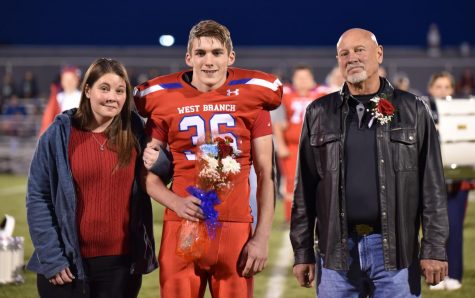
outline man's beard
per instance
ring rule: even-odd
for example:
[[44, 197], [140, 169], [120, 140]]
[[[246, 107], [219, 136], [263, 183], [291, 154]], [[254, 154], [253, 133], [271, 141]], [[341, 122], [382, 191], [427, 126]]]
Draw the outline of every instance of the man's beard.
[[362, 82], [366, 80], [368, 76], [366, 70], [365, 70], [358, 73], [352, 74], [347, 76], [347, 81], [352, 84], [357, 84]]

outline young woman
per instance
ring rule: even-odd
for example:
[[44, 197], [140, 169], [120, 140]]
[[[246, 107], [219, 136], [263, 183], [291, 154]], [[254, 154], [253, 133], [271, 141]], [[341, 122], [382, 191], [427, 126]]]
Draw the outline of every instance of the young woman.
[[114, 60], [102, 58], [95, 61], [86, 72], [83, 82], [79, 108], [61, 113], [41, 137], [31, 164], [28, 182], [27, 202], [27, 217], [31, 236], [35, 250], [27, 268], [37, 273], [37, 287], [41, 297], [136, 297], [141, 285], [141, 274], [153, 271], [158, 266], [154, 253], [154, 241], [152, 229], [152, 213], [150, 199], [143, 190], [140, 183], [142, 165], [141, 154], [145, 140], [142, 121], [132, 109], [131, 87], [124, 65]]
[[[449, 265], [448, 275], [443, 281], [436, 285], [429, 288], [432, 290], [455, 290], [460, 289], [462, 285], [463, 269], [463, 226], [466, 208], [468, 202], [469, 190], [473, 189], [473, 181], [469, 180], [463, 180], [459, 181], [446, 181], [448, 193], [448, 199], [447, 206], [449, 222], [449, 235], [447, 247], [447, 253]], [[449, 99], [454, 93], [455, 82], [453, 76], [447, 72], [441, 72], [432, 75], [429, 81], [428, 88], [428, 92], [431, 98], [432, 108], [436, 99]], [[437, 113], [434, 113], [436, 123], [438, 120]]]

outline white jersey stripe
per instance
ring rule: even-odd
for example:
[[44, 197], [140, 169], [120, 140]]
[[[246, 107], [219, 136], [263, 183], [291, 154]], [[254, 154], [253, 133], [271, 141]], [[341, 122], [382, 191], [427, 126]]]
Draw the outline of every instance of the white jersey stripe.
[[252, 79], [245, 83], [248, 84], [256, 85], [268, 88], [272, 90], [273, 91], [277, 91], [278, 87], [282, 85], [282, 84], [279, 79], [277, 79], [272, 83], [266, 80], [253, 78], [254, 79]]
[[151, 93], [165, 89], [159, 85], [153, 85], [141, 91], [139, 91], [136, 87], [134, 90], [134, 96], [144, 97], [145, 96]]

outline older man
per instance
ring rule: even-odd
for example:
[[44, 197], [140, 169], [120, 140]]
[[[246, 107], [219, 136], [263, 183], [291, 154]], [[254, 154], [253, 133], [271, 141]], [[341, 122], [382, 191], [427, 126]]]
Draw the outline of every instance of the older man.
[[[307, 108], [299, 147], [298, 174], [292, 213], [290, 234], [295, 256], [294, 274], [301, 286], [309, 287], [313, 285], [315, 266], [317, 262], [317, 297], [357, 297], [370, 295], [376, 297], [420, 297], [420, 271], [424, 275], [427, 283], [436, 284], [447, 275], [446, 244], [448, 233], [448, 224], [446, 206], [446, 194], [438, 139], [434, 124], [425, 104], [413, 94], [393, 88], [386, 79], [379, 77], [378, 69], [383, 59], [383, 50], [372, 33], [362, 29], [350, 29], [341, 36], [337, 44], [337, 58], [340, 70], [346, 81], [341, 91], [330, 94], [314, 102]], [[422, 237], [419, 248], [418, 234], [422, 223]], [[316, 242], [317, 254], [313, 251]]]

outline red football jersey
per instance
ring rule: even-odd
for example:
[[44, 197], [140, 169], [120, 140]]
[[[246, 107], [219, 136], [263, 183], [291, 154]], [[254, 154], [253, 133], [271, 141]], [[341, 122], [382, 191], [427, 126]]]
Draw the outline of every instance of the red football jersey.
[[[281, 104], [282, 86], [280, 82], [275, 76], [261, 72], [233, 68], [229, 68], [227, 80], [220, 88], [207, 92], [201, 92], [185, 81], [185, 71], [155, 78], [137, 87], [134, 93], [136, 106], [141, 115], [150, 119], [156, 128], [153, 136], [168, 144], [173, 157], [174, 173], [172, 191], [183, 197], [187, 195], [186, 188], [194, 183], [196, 174], [195, 161], [196, 146], [219, 135], [232, 137], [238, 149], [242, 152], [237, 159], [241, 166], [241, 171], [234, 180], [234, 185], [233, 189], [226, 199], [216, 207], [219, 213], [219, 220], [226, 221], [248, 222], [252, 221], [249, 205], [249, 184], [248, 179], [251, 162], [251, 147], [252, 131], [258, 117], [263, 109], [269, 110], [277, 107]], [[181, 220], [175, 213], [167, 208], [164, 220]]]
[[284, 136], [286, 143], [297, 144], [299, 143], [300, 135], [307, 106], [313, 101], [317, 98], [322, 96], [326, 94], [320, 92], [316, 89], [311, 90], [307, 96], [301, 96], [294, 92], [289, 93], [284, 95], [282, 100], [282, 104], [284, 109], [287, 122], [287, 127], [284, 133]]

